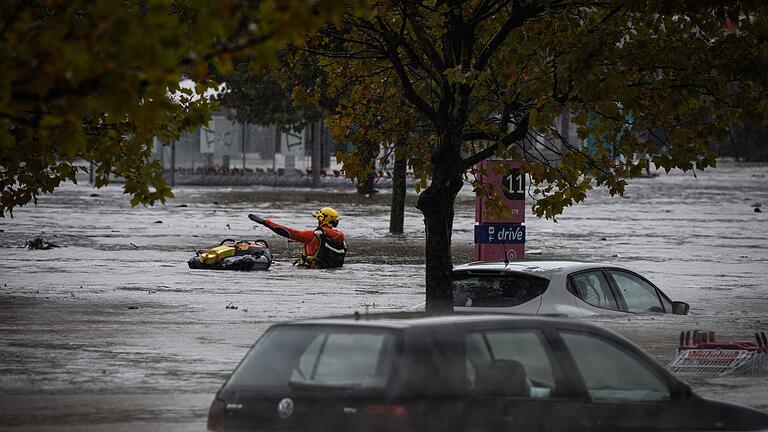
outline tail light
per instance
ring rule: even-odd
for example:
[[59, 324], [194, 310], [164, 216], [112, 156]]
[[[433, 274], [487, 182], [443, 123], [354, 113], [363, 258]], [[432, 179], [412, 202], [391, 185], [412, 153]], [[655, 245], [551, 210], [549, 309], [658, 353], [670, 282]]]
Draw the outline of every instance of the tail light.
[[207, 430], [214, 432], [223, 432], [225, 424], [225, 413], [226, 409], [225, 404], [221, 399], [215, 399], [212, 403], [209, 409], [208, 417], [207, 422]]
[[362, 430], [366, 432], [414, 432], [415, 430], [412, 426], [408, 418], [408, 413], [406, 407], [399, 405], [383, 405], [377, 404], [364, 406], [361, 411], [363, 426]]

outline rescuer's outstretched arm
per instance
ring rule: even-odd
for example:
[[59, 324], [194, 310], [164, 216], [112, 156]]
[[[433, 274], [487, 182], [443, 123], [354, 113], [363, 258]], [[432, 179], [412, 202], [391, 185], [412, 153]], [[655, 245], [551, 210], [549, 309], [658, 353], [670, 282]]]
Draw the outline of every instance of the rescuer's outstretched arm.
[[314, 237], [314, 230], [296, 230], [289, 227], [278, 224], [268, 219], [263, 218], [254, 214], [249, 214], [248, 218], [255, 222], [263, 225], [270, 229], [277, 234], [286, 238], [304, 243], [311, 241]]
[[314, 237], [314, 230], [298, 230], [278, 224], [268, 219], [265, 219], [263, 225], [279, 235], [286, 238], [304, 243], [311, 241]]

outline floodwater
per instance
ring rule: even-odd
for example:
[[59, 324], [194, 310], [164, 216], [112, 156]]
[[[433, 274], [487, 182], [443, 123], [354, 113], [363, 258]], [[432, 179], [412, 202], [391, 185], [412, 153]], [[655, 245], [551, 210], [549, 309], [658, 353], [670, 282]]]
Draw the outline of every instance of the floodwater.
[[[0, 223], [0, 430], [204, 430], [207, 408], [216, 390], [252, 344], [270, 323], [299, 318], [369, 311], [399, 311], [423, 301], [424, 234], [421, 214], [413, 207], [415, 196], [409, 197], [405, 236], [388, 235], [388, 192], [362, 198], [350, 190], [277, 189], [266, 187], [209, 188], [180, 186], [165, 206], [131, 208], [118, 185], [95, 191], [87, 186], [65, 185], [53, 195], [41, 197], [37, 206], [25, 206]], [[722, 162], [718, 168], [694, 175], [679, 173], [632, 180], [624, 198], [613, 198], [598, 190], [586, 202], [566, 210], [556, 223], [527, 216], [528, 258], [596, 260], [623, 264], [647, 276], [673, 299], [691, 303], [689, 316], [603, 317], [589, 319], [627, 336], [663, 363], [672, 359], [681, 329], [717, 330], [720, 339], [750, 339], [753, 332], [768, 329], [768, 166]], [[346, 266], [337, 270], [309, 271], [291, 266], [300, 248], [246, 219], [251, 212], [297, 227], [312, 226], [311, 212], [324, 205], [339, 208], [350, 251]], [[224, 238], [269, 240], [276, 261], [268, 272], [241, 273], [188, 270], [186, 263], [195, 250], [216, 244]], [[691, 379], [695, 392], [768, 410], [767, 378]], [[466, 187], [458, 198], [453, 245], [454, 263], [473, 260], [473, 197]], [[63, 247], [42, 251], [27, 251], [23, 244], [38, 235]], [[753, 211], [757, 203], [765, 204], [762, 213]]]

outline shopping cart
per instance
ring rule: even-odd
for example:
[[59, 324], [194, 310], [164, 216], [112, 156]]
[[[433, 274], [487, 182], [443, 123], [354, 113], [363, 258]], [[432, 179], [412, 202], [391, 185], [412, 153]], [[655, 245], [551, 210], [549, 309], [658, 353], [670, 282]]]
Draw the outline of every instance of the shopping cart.
[[768, 340], [765, 332], [755, 333], [756, 343], [739, 341], [735, 342], [715, 342], [715, 332], [707, 331], [686, 331], [680, 333], [680, 341], [676, 357], [667, 367], [672, 372], [678, 375], [713, 376], [755, 376], [768, 375]]

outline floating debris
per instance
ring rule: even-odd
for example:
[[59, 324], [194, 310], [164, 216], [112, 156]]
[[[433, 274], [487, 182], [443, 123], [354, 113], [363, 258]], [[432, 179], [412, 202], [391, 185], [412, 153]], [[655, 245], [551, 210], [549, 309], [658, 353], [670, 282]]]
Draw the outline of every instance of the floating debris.
[[232, 305], [234, 304], [230, 301], [228, 305], [224, 308], [227, 309], [237, 310], [238, 308], [238, 306]]
[[43, 237], [37, 237], [32, 240], [26, 241], [24, 247], [26, 247], [30, 250], [48, 250], [59, 246], [51, 242], [46, 241], [41, 238]]

